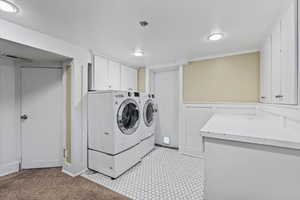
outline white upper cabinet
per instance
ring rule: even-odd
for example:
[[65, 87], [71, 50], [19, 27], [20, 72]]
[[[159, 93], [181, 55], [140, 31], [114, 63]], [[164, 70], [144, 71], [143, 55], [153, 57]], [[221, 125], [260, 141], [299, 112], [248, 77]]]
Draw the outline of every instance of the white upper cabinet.
[[261, 50], [261, 102], [265, 103], [288, 104], [298, 104], [298, 86], [297, 82], [298, 78], [297, 54], [298, 56], [297, 47], [297, 14], [296, 1], [293, 2], [288, 9], [279, 20], [272, 31], [271, 38], [272, 39], [268, 38], [264, 44]]
[[137, 90], [137, 70], [123, 65], [121, 67], [121, 89], [124, 90]]
[[297, 12], [296, 3], [293, 3], [289, 8], [287, 12], [283, 16], [281, 22], [281, 80], [281, 93], [277, 94], [273, 94], [279, 99], [279, 103], [286, 104], [297, 104], [297, 81], [298, 75], [297, 77], [298, 72], [297, 67]]
[[93, 89], [96, 90], [136, 90], [137, 88], [137, 70], [129, 67], [124, 66], [117, 62], [112, 61], [99, 56], [94, 56], [93, 80], [94, 84], [92, 85], [94, 85]]
[[104, 58], [98, 56], [94, 56], [94, 76], [93, 74], [94, 80], [94, 88], [92, 89], [99, 90], [107, 90], [109, 85], [108, 76], [108, 60]]
[[275, 103], [279, 103], [278, 101], [279, 99], [275, 97], [276, 95], [281, 94], [281, 22], [278, 22], [275, 26], [272, 33], [272, 45], [271, 43], [272, 49], [271, 55], [272, 59], [272, 62], [269, 64], [272, 64], [272, 90], [270, 91], [272, 95], [272, 102]]
[[272, 59], [271, 52], [271, 37], [268, 37], [261, 51], [261, 57], [260, 80], [261, 84], [260, 85], [260, 91], [261, 95], [260, 98], [260, 102], [265, 103], [270, 103], [272, 102], [271, 85], [271, 63]]
[[109, 83], [108, 88], [114, 90], [120, 90], [121, 88], [121, 67], [120, 63], [115, 62], [111, 61], [109, 61], [108, 70], [108, 81]]

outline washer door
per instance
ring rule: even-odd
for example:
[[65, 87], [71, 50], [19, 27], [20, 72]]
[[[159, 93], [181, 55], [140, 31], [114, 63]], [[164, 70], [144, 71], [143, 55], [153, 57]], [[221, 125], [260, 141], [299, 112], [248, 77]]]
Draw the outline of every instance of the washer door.
[[117, 115], [117, 120], [118, 126], [122, 133], [129, 135], [133, 134], [138, 128], [140, 119], [139, 112], [139, 108], [137, 102], [132, 99], [128, 99], [124, 101], [123, 101], [119, 108]]
[[154, 114], [155, 110], [154, 105], [151, 99], [147, 100], [144, 106], [143, 111], [143, 115], [144, 121], [146, 126], [149, 127], [153, 124], [154, 120]]

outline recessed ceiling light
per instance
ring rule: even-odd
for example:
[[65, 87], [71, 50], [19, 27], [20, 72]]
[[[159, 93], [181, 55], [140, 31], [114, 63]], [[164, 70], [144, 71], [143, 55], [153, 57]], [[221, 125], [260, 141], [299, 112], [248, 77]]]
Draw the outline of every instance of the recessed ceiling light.
[[146, 21], [140, 21], [139, 24], [143, 27], [145, 27], [149, 25], [150, 24]]
[[133, 53], [134, 56], [139, 57], [144, 56], [144, 51], [142, 49], [136, 48]]
[[216, 41], [221, 40], [224, 36], [224, 34], [222, 33], [214, 33], [210, 35], [209, 34], [208, 39], [211, 41]]
[[0, 10], [4, 11], [5, 12], [13, 13], [17, 13], [19, 10], [17, 6], [11, 2], [4, 0], [0, 0]]

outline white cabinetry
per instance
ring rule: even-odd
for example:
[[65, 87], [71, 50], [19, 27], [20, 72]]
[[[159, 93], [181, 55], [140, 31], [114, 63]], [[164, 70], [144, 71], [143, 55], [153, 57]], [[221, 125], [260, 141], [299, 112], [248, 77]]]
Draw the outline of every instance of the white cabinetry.
[[121, 67], [121, 89], [124, 90], [137, 90], [137, 70], [123, 65]]
[[121, 67], [120, 63], [115, 62], [111, 61], [109, 61], [108, 70], [108, 78], [109, 86], [108, 84], [109, 89], [115, 90], [119, 90], [121, 87]]
[[268, 37], [261, 51], [261, 57], [260, 80], [261, 84], [260, 85], [261, 96], [260, 97], [260, 102], [265, 103], [271, 103], [272, 94], [271, 93], [271, 63], [272, 59], [271, 50], [271, 37]]
[[288, 9], [282, 16], [276, 24], [272, 32], [271, 37], [268, 38], [264, 44], [261, 50], [261, 102], [265, 103], [288, 104], [297, 104], [298, 88], [297, 82], [298, 78], [297, 55], [297, 14], [296, 1], [293, 2]]
[[[272, 90], [270, 90], [270, 91], [272, 98], [272, 102], [274, 103], [278, 103], [278, 99], [277, 97], [276, 99], [274, 94], [280, 94], [281, 92], [280, 87], [281, 89], [281, 24], [279, 21], [275, 26], [272, 33], [272, 49], [271, 53], [272, 59], [272, 63], [271, 61], [270, 66], [272, 73]], [[272, 66], [271, 67], [271, 62], [272, 64]]]
[[277, 94], [274, 94], [279, 100], [280, 103], [287, 104], [297, 104], [297, 77], [298, 79], [297, 72], [297, 22], [296, 5], [295, 3], [290, 6], [288, 10], [283, 16], [281, 22], [281, 80], [281, 93]]
[[109, 85], [108, 78], [108, 60], [104, 58], [96, 56], [94, 56], [94, 88], [92, 89], [99, 90], [105, 90], [109, 89], [108, 86]]
[[105, 58], [98, 56], [94, 56], [93, 80], [94, 85], [93, 88], [95, 90], [136, 90], [137, 88], [137, 70], [129, 67], [124, 66], [117, 62], [111, 61]]

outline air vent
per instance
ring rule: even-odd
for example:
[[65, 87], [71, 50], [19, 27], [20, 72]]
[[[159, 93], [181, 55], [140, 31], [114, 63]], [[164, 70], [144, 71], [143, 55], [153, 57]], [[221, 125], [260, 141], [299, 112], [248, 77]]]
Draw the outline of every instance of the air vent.
[[1, 52], [0, 55], [2, 57], [7, 58], [11, 60], [17, 61], [21, 61], [32, 62], [32, 60], [25, 58], [9, 54], [8, 54]]
[[149, 25], [150, 24], [146, 21], [140, 21], [139, 24], [143, 27], [145, 27]]

